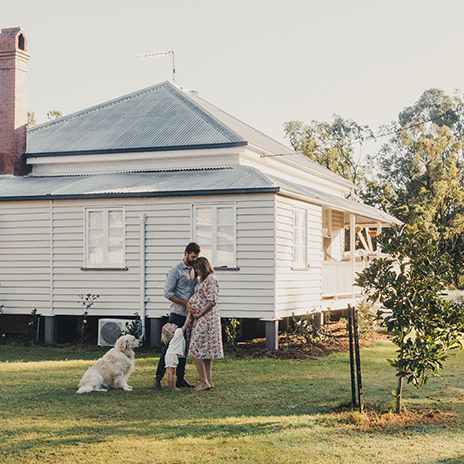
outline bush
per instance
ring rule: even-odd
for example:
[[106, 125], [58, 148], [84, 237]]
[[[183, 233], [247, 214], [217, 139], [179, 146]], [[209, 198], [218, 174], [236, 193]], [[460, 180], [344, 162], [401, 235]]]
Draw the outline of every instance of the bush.
[[321, 327], [317, 327], [314, 320], [314, 314], [307, 314], [299, 316], [295, 316], [293, 312], [291, 319], [290, 328], [285, 332], [288, 342], [291, 336], [298, 337], [303, 337], [308, 344], [317, 341], [325, 340], [331, 336], [331, 331], [327, 328], [330, 321], [330, 317], [327, 313], [325, 323]]
[[240, 321], [234, 317], [230, 318], [222, 318], [222, 327], [225, 341], [227, 346], [235, 346], [237, 340], [241, 335], [240, 325]]
[[141, 320], [138, 312], [135, 312], [134, 315], [135, 319], [130, 323], [126, 322], [126, 328], [122, 331], [122, 335], [132, 335], [136, 338], [140, 340], [141, 339], [143, 334], [142, 331], [142, 322]]

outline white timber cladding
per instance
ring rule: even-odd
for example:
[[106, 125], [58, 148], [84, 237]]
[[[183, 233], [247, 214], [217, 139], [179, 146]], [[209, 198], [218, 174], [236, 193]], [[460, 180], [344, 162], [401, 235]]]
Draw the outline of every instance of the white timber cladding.
[[[321, 306], [322, 280], [322, 243], [321, 239], [322, 215], [322, 207], [277, 195], [276, 202], [276, 317], [288, 317], [294, 314], [299, 315], [320, 310]], [[298, 269], [293, 267], [294, 233], [294, 214], [295, 210], [304, 210], [306, 213], [307, 267]]]
[[[146, 214], [145, 255], [146, 274], [144, 284], [147, 317], [165, 316], [169, 310], [169, 301], [164, 298], [164, 282], [168, 270], [183, 258], [185, 246], [192, 240], [192, 205], [234, 205], [236, 218], [236, 269], [216, 271], [220, 287], [219, 307], [222, 317], [274, 318], [274, 277], [275, 255], [274, 216], [275, 200], [273, 194], [244, 195], [120, 199], [65, 200], [26, 202], [2, 202], [0, 210], [0, 304], [4, 305], [6, 314], [29, 314], [35, 307], [41, 315], [80, 315], [84, 312], [78, 295], [90, 293], [100, 295], [90, 311], [90, 315], [132, 317], [135, 312], [141, 312], [141, 216]], [[85, 213], [87, 209], [124, 209], [125, 269], [88, 270], [84, 269]]]
[[22, 202], [2, 203], [0, 209], [0, 305], [4, 305], [5, 314], [30, 314], [35, 307], [40, 314], [50, 314], [51, 282], [51, 267], [52, 245], [51, 223], [52, 219], [49, 200], [35, 203]]

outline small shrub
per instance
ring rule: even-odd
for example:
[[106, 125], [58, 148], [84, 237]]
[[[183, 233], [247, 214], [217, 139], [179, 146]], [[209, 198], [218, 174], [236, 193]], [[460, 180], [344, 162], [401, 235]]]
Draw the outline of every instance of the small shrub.
[[223, 318], [222, 323], [223, 331], [225, 335], [225, 341], [228, 346], [235, 346], [237, 340], [241, 335], [240, 325], [240, 321], [233, 317], [231, 318]]
[[307, 314], [300, 316], [295, 316], [293, 312], [290, 327], [285, 333], [288, 342], [292, 336], [297, 337], [303, 337], [308, 344], [317, 341], [327, 340], [331, 336], [331, 332], [328, 326], [330, 322], [330, 315], [326, 314], [326, 323], [322, 325], [322, 327], [317, 327], [314, 321], [314, 314]]
[[94, 303], [99, 297], [99, 295], [89, 293], [85, 295], [79, 295], [79, 303], [81, 303], [84, 308], [83, 321], [80, 333], [80, 344], [82, 345], [88, 342], [89, 337], [88, 320], [88, 311], [90, 310]]
[[[1, 333], [0, 336], [0, 343], [4, 343], [6, 340], [6, 335], [5, 333]], [[0, 319], [1, 321], [1, 317], [4, 311], [4, 305], [0, 305]]]
[[32, 342], [38, 341], [39, 337], [39, 328], [40, 314], [37, 314], [37, 309], [33, 309], [31, 312], [31, 317], [28, 324], [28, 339]]
[[135, 312], [134, 315], [135, 319], [131, 322], [126, 322], [126, 328], [122, 331], [122, 335], [132, 335], [138, 339], [142, 339], [142, 322], [141, 320], [138, 312]]

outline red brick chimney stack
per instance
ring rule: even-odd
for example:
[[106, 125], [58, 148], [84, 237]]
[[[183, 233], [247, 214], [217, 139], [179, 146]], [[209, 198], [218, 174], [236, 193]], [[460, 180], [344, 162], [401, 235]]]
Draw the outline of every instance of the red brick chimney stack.
[[30, 56], [27, 52], [27, 41], [20, 27], [14, 28], [2, 29], [0, 36], [0, 174], [24, 175], [31, 171], [26, 164], [23, 155], [26, 150], [27, 126], [27, 64]]

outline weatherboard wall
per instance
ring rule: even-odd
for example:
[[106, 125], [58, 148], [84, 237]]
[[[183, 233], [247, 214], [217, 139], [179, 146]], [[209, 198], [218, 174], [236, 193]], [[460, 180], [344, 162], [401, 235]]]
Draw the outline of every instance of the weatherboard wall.
[[[166, 274], [170, 268], [182, 259], [185, 246], [191, 239], [191, 213], [193, 204], [216, 204], [223, 202], [236, 204], [237, 269], [216, 271], [220, 287], [220, 310], [223, 317], [270, 318], [274, 317], [274, 271], [275, 265], [274, 194], [254, 194], [250, 195], [227, 195], [213, 198], [205, 196], [121, 199], [67, 200], [25, 202], [2, 202], [0, 210], [1, 255], [0, 262], [0, 304], [4, 304], [5, 314], [29, 314], [34, 307], [42, 315], [81, 315], [83, 311], [78, 295], [90, 293], [101, 295], [89, 313], [98, 316], [119, 316], [132, 317], [135, 311], [141, 313], [141, 296], [144, 290], [146, 298], [146, 316], [159, 318], [169, 312], [169, 302], [164, 298], [163, 291]], [[125, 212], [125, 270], [84, 270], [84, 212], [86, 207], [123, 207]], [[141, 218], [146, 214], [145, 235], [145, 253], [142, 253]], [[145, 278], [141, 274], [141, 259], [145, 259]]]
[[35, 307], [40, 313], [48, 313], [50, 308], [51, 288], [52, 232], [52, 205], [48, 200], [36, 203], [20, 202], [1, 203], [0, 208], [0, 305], [4, 306], [5, 313], [16, 314], [30, 314]]
[[[321, 306], [322, 282], [322, 240], [321, 236], [322, 218], [322, 207], [297, 200], [277, 195], [276, 201], [276, 317], [289, 317], [293, 314], [299, 315], [320, 310]], [[293, 266], [293, 246], [294, 242], [293, 217], [295, 209], [306, 210], [307, 228], [306, 244], [307, 260], [305, 268], [298, 269]]]

